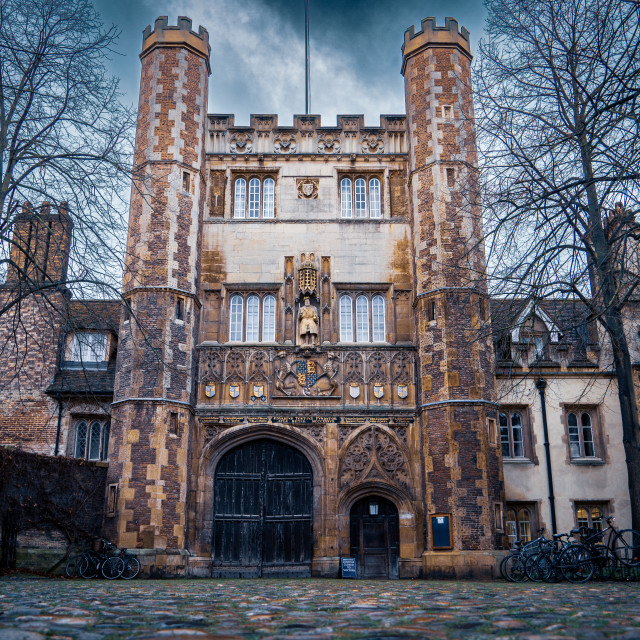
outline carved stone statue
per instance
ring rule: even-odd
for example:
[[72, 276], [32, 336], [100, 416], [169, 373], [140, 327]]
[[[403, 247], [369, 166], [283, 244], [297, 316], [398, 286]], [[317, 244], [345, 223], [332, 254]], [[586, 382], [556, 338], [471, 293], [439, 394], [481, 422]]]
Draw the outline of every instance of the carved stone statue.
[[310, 300], [306, 296], [304, 304], [299, 310], [298, 319], [298, 334], [301, 340], [301, 344], [308, 345], [306, 346], [318, 344], [319, 321], [316, 307], [310, 304]]

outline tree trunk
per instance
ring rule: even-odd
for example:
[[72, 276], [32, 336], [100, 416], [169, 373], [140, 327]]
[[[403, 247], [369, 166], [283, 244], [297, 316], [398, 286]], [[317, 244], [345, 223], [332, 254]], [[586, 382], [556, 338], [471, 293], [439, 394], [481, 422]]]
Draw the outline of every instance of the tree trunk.
[[1, 534], [1, 548], [0, 567], [7, 569], [15, 568], [16, 558], [17, 534], [17, 527], [12, 523], [6, 521], [2, 523]]
[[632, 525], [634, 529], [640, 530], [640, 445], [638, 437], [640, 431], [632, 365], [625, 334], [623, 328], [621, 313], [616, 309], [610, 308], [606, 315], [607, 327], [611, 341], [618, 387], [618, 392], [623, 431], [623, 443], [625, 451], [632, 518]]

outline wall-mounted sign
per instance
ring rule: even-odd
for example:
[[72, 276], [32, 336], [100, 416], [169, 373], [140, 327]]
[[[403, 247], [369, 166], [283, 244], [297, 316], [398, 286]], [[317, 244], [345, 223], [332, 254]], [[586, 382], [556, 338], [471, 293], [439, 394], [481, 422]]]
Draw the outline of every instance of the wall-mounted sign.
[[432, 546], [434, 550], [448, 550], [452, 548], [451, 514], [445, 514], [441, 513], [430, 516], [431, 520]]

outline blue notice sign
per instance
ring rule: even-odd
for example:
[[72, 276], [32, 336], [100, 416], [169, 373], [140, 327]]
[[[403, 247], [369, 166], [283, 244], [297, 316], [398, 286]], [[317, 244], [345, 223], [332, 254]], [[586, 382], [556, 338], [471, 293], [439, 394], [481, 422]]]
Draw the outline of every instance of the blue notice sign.
[[357, 578], [356, 563], [356, 558], [350, 557], [341, 557], [341, 568], [342, 578]]

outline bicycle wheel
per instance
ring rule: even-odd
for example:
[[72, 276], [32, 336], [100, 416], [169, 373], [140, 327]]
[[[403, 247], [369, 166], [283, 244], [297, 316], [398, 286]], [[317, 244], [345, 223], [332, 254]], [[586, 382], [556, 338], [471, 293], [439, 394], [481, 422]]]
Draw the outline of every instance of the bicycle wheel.
[[524, 582], [527, 578], [524, 565], [525, 558], [518, 554], [514, 554], [506, 557], [504, 568], [505, 573], [508, 577], [507, 579], [512, 582]]
[[122, 573], [120, 577], [126, 580], [130, 580], [135, 578], [139, 574], [140, 568], [140, 563], [138, 559], [134, 556], [125, 556], [124, 561], [124, 568]]
[[578, 544], [573, 544], [566, 547], [560, 555], [558, 563], [563, 576], [571, 583], [583, 583], [588, 581], [593, 575], [595, 568], [591, 553], [585, 546]]
[[85, 579], [89, 579], [97, 577], [98, 573], [98, 564], [89, 554], [85, 554], [82, 558], [78, 568], [79, 575]]
[[543, 553], [535, 553], [527, 557], [524, 563], [524, 569], [528, 579], [534, 582], [541, 582], [543, 579], [540, 569], [540, 562], [546, 558], [547, 554]]
[[118, 556], [111, 556], [106, 559], [102, 565], [101, 569], [103, 577], [111, 580], [116, 579], [121, 576], [124, 569], [124, 563], [122, 559]]
[[65, 573], [68, 578], [75, 578], [79, 576], [79, 567], [83, 557], [82, 555], [77, 555], [70, 557], [65, 566]]
[[632, 529], [628, 529], [619, 531], [614, 538], [612, 546], [618, 561], [627, 566], [634, 567], [640, 565], [640, 532]]
[[595, 569], [595, 577], [603, 580], [614, 579], [617, 567], [617, 557], [610, 548], [604, 545], [595, 545], [591, 548]]

